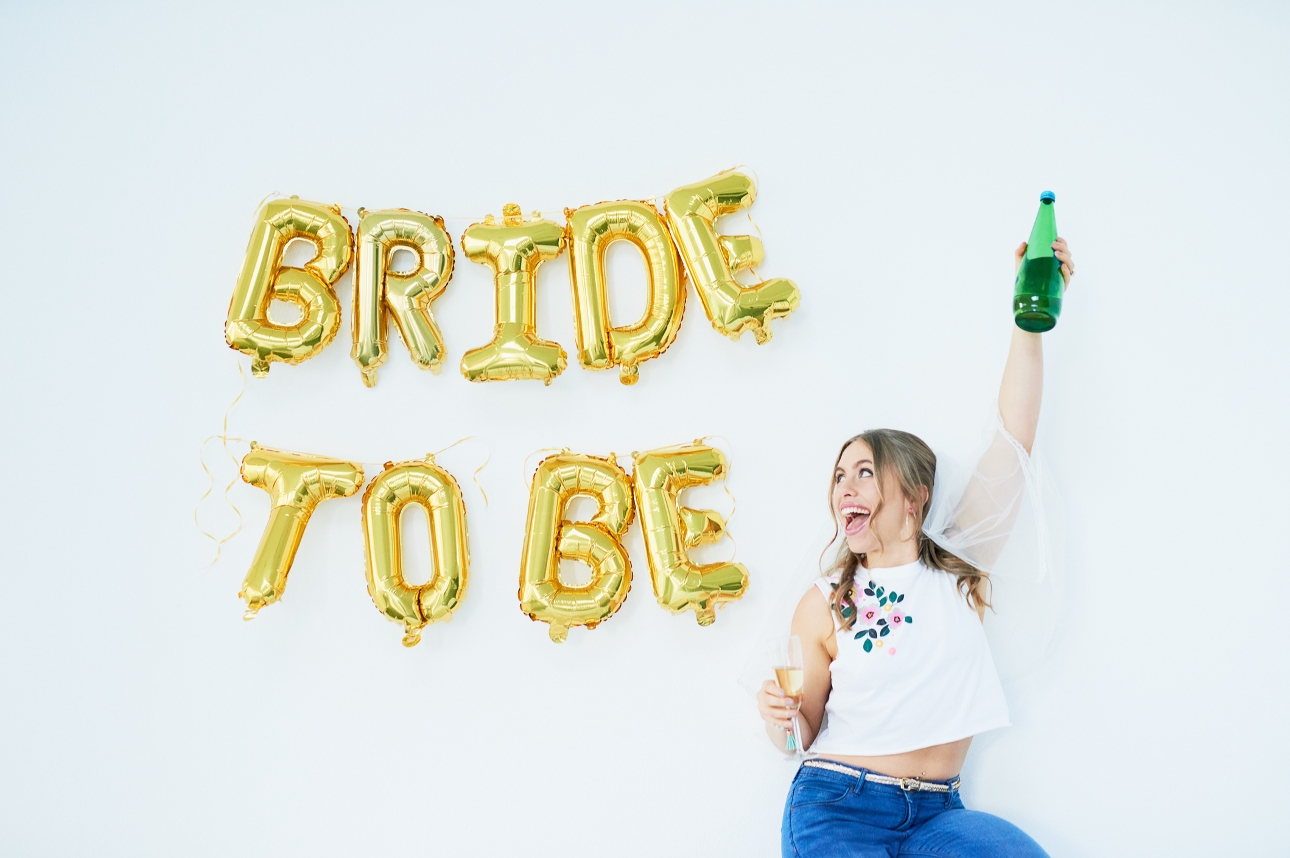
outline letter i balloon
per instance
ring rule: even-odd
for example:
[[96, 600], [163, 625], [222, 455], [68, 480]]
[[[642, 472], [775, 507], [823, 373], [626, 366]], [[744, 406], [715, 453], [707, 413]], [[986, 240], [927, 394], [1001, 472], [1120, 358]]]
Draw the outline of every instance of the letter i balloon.
[[538, 379], [549, 385], [567, 366], [567, 356], [560, 344], [539, 338], [536, 329], [536, 276], [539, 265], [560, 255], [565, 243], [565, 231], [554, 222], [540, 218], [524, 221], [518, 204], [510, 203], [503, 207], [503, 224], [497, 224], [491, 214], [483, 222], [470, 225], [462, 235], [462, 248], [469, 260], [490, 266], [494, 273], [496, 320], [493, 340], [488, 344], [467, 352], [461, 360], [461, 372], [469, 381], [480, 382], [518, 379]]

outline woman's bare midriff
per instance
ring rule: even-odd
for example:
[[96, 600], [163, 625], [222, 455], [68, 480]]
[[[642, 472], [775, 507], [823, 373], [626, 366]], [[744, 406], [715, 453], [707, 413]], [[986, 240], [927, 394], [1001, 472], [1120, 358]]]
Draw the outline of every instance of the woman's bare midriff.
[[819, 758], [839, 762], [855, 768], [861, 768], [876, 773], [901, 778], [921, 778], [925, 780], [950, 780], [960, 773], [973, 738], [969, 738], [905, 753], [879, 756], [853, 756], [834, 754], [822, 754]]

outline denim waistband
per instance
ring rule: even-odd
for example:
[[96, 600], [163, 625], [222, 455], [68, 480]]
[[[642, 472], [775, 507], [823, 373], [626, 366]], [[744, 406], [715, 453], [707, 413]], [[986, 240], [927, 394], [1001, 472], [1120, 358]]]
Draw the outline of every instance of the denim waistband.
[[957, 776], [949, 780], [928, 780], [920, 778], [899, 778], [890, 776], [827, 759], [808, 759], [802, 763], [801, 769], [809, 769], [820, 772], [828, 772], [882, 785], [896, 786], [906, 792], [930, 792], [939, 793], [958, 792], [962, 778]]

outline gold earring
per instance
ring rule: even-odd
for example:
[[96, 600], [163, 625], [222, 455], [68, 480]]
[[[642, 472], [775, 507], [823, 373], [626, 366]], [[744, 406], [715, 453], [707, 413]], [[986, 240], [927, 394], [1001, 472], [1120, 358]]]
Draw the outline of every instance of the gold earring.
[[913, 535], [912, 530], [909, 536], [905, 536], [905, 528], [909, 525], [910, 517], [908, 513], [905, 518], [904, 526], [902, 526], [902, 530], [901, 537], [902, 541], [906, 541], [912, 538]]

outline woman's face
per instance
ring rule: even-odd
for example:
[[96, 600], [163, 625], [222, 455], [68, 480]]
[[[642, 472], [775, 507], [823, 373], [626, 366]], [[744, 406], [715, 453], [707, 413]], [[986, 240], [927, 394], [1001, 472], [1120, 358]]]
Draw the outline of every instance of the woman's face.
[[[894, 477], [887, 473], [880, 486], [874, 471], [872, 451], [864, 441], [854, 441], [844, 449], [834, 474], [833, 509], [842, 528], [849, 548], [853, 553], [878, 554], [884, 545], [889, 551], [900, 542], [907, 515], [909, 503], [903, 496]], [[885, 498], [885, 502], [880, 504], [880, 498]]]

